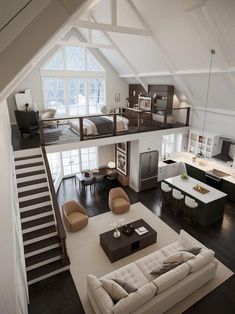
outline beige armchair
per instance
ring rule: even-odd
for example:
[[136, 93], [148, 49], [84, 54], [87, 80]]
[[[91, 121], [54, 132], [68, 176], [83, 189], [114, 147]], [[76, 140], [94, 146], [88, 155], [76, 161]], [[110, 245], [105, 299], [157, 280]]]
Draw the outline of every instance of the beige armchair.
[[130, 201], [127, 195], [123, 189], [119, 187], [118, 187], [110, 190], [109, 195], [109, 208], [116, 214], [120, 214], [124, 213], [128, 211], [130, 207]]
[[85, 227], [88, 223], [88, 218], [87, 211], [77, 202], [73, 200], [73, 201], [66, 202], [62, 207], [63, 213], [63, 217], [64, 223], [68, 231], [73, 232], [75, 232]]
[[[49, 119], [54, 118], [56, 113], [56, 109], [50, 108], [46, 109], [44, 111], [40, 112], [40, 117], [42, 120], [45, 119]], [[51, 127], [56, 127], [57, 125], [57, 121], [46, 121], [43, 126], [46, 128]]]

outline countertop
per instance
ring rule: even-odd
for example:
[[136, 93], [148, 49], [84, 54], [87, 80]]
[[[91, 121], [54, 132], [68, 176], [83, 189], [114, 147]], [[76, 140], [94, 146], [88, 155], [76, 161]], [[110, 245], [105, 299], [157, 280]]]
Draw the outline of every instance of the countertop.
[[[210, 186], [195, 179], [191, 177], [190, 176], [188, 180], [182, 180], [179, 175], [174, 177], [163, 180], [171, 184], [177, 188], [185, 192], [201, 202], [206, 204], [214, 201], [227, 196], [228, 195]], [[209, 190], [209, 192], [205, 194], [201, 194], [200, 192], [194, 190], [193, 187], [197, 184]]]
[[[195, 162], [192, 161], [192, 157], [195, 156], [191, 153], [186, 152], [183, 152], [179, 153], [174, 153], [167, 159], [171, 159], [177, 162], [182, 162], [186, 163], [206, 172], [212, 170], [212, 169], [216, 169], [226, 173], [230, 175], [228, 176], [223, 177], [223, 180], [225, 180], [234, 184], [235, 184], [235, 168], [230, 167], [225, 165], [225, 164], [214, 159], [208, 159], [196, 158]], [[160, 167], [169, 166], [162, 161], [159, 161], [159, 165], [158, 166]]]

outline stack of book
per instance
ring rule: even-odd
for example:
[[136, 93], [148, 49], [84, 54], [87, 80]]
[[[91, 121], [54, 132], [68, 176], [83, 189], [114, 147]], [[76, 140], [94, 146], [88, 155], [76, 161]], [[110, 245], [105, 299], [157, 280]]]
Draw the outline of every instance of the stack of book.
[[142, 235], [149, 232], [148, 231], [145, 227], [140, 227], [136, 229], [135, 228], [135, 232], [140, 235]]

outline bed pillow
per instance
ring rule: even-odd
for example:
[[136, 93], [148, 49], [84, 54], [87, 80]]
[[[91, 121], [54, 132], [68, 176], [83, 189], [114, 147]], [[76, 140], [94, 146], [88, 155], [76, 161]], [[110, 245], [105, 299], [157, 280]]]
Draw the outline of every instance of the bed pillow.
[[113, 301], [116, 302], [129, 295], [119, 284], [112, 280], [100, 279], [100, 281], [103, 287], [110, 296]]

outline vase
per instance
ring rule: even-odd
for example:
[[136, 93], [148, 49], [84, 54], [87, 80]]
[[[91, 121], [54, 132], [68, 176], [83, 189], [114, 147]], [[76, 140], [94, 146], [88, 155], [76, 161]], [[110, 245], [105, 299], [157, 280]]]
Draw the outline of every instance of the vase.
[[119, 238], [121, 234], [119, 230], [117, 229], [115, 229], [113, 233], [114, 238]]

